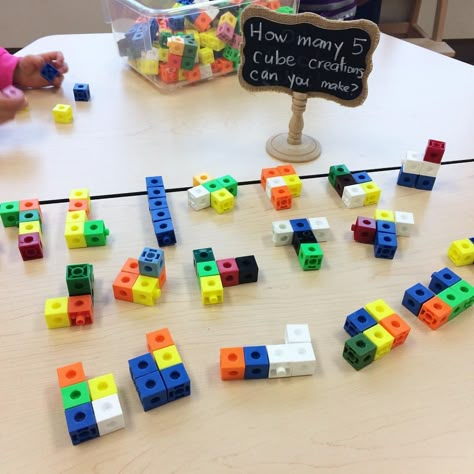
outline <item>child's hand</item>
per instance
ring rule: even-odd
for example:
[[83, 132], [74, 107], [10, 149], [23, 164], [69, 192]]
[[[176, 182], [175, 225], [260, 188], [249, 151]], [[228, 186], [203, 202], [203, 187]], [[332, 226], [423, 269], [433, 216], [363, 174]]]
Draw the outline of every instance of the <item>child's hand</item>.
[[[68, 70], [68, 66], [64, 61], [64, 55], [60, 52], [49, 52], [37, 55], [29, 55], [21, 58], [14, 72], [13, 80], [14, 84], [23, 88], [40, 88], [52, 85], [59, 88], [64, 78], [64, 75]], [[52, 83], [49, 82], [41, 76], [40, 72], [46, 63], [49, 63], [59, 71], [59, 74]]]
[[0, 124], [11, 120], [15, 117], [16, 113], [26, 107], [27, 103], [26, 99], [22, 91], [18, 89], [13, 86], [9, 86], [4, 89], [0, 91]]

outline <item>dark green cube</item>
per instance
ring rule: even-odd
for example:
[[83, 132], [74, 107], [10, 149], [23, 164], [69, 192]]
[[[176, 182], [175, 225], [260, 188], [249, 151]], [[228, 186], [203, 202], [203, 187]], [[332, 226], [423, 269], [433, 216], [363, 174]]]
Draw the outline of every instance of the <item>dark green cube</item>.
[[335, 165], [330, 167], [328, 179], [332, 186], [335, 187], [336, 176], [342, 176], [340, 175], [350, 174], [350, 170], [343, 164], [339, 165]]
[[93, 268], [91, 264], [74, 264], [67, 266], [66, 279], [69, 295], [70, 296], [89, 294], [93, 294], [93, 281], [94, 283]]
[[204, 248], [200, 249], [197, 249], [193, 250], [193, 261], [196, 272], [197, 272], [196, 265], [201, 262], [204, 262], [215, 261], [215, 259], [212, 248]]
[[374, 360], [377, 347], [362, 333], [360, 333], [346, 341], [343, 352], [343, 357], [351, 366], [357, 370], [359, 370], [370, 364]]
[[18, 226], [19, 221], [19, 217], [20, 201], [12, 201], [10, 202], [0, 203], [0, 216], [4, 227], [13, 227]]
[[20, 211], [19, 214], [19, 223], [26, 222], [30, 222], [39, 221], [40, 223], [40, 228], [42, 228], [41, 223], [41, 217], [38, 210], [26, 210], [24, 211]]
[[102, 246], [106, 245], [107, 236], [109, 235], [109, 229], [105, 228], [104, 220], [92, 220], [90, 221], [85, 221], [84, 226], [84, 234], [86, 241], [87, 247], [98, 246]]

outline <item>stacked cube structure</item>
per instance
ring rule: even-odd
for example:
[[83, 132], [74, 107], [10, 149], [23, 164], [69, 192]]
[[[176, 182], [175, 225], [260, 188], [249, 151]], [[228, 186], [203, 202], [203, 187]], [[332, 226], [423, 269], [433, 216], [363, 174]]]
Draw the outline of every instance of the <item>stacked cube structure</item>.
[[372, 179], [367, 172], [364, 171], [351, 173], [345, 164], [335, 165], [330, 166], [328, 178], [330, 184], [341, 198], [346, 207], [351, 208], [355, 208], [377, 204], [381, 195], [381, 189]]
[[144, 411], [148, 411], [187, 396], [191, 395], [191, 382], [174, 341], [168, 329], [165, 328], [146, 334], [148, 352], [128, 361], [131, 377]]
[[431, 191], [433, 188], [439, 171], [441, 166], [441, 162], [446, 148], [445, 142], [429, 139], [424, 155], [412, 151], [408, 151], [404, 160], [402, 160], [402, 164], [397, 181], [397, 185]]
[[227, 175], [214, 179], [210, 177], [207, 173], [202, 173], [193, 177], [193, 187], [187, 191], [188, 203], [190, 207], [197, 211], [211, 207], [219, 214], [227, 213], [234, 208], [235, 202], [238, 192], [238, 183], [231, 175]]
[[73, 264], [66, 267], [66, 280], [69, 296], [56, 298], [50, 298], [45, 301], [44, 311], [44, 315], [47, 327], [51, 329], [75, 326], [82, 326], [94, 323], [93, 294], [94, 281], [93, 266], [90, 264]]
[[358, 216], [356, 221], [351, 227], [355, 241], [362, 243], [372, 244], [374, 248], [374, 254], [375, 258], [393, 259], [396, 253], [398, 246], [397, 236], [408, 236], [413, 235], [415, 228], [414, 215], [409, 212], [376, 209], [374, 218]]
[[162, 290], [166, 281], [166, 273], [165, 256], [163, 250], [147, 247], [145, 247], [138, 259], [132, 258], [128, 258], [122, 267], [112, 286], [115, 299], [151, 306], [154, 306], [161, 295]]
[[103, 220], [91, 220], [91, 202], [89, 190], [86, 188], [79, 188], [71, 191], [69, 198], [69, 204], [64, 235], [68, 248], [70, 249], [90, 247], [105, 246], [107, 242], [107, 238], [110, 230], [106, 228]]
[[38, 199], [26, 199], [28, 200], [13, 201], [0, 203], [0, 216], [4, 227], [18, 227], [18, 246], [21, 257], [25, 261], [36, 259], [43, 258], [42, 227], [42, 211]]
[[267, 196], [270, 200], [275, 210], [280, 210], [291, 209], [293, 202], [293, 198], [301, 195], [302, 189], [302, 182], [292, 165], [287, 164], [271, 168], [266, 168], [262, 169], [260, 182]]
[[157, 242], [160, 247], [169, 246], [176, 244], [176, 237], [171, 214], [169, 209], [164, 185], [162, 176], [155, 176], [151, 177], [146, 177], [146, 185], [148, 202], [148, 206]]
[[435, 330], [454, 319], [460, 314], [470, 308], [474, 303], [474, 287], [451, 270], [446, 267], [438, 271], [432, 273], [430, 282], [427, 288], [422, 283], [418, 283], [406, 290], [403, 297], [402, 304], [423, 323], [433, 330]]
[[344, 326], [344, 330], [352, 337], [345, 342], [343, 353], [343, 357], [354, 369], [359, 370], [377, 360], [405, 342], [411, 330], [410, 326], [382, 299], [378, 299], [368, 304], [347, 316]]
[[224, 297], [224, 287], [234, 286], [240, 284], [256, 282], [258, 279], [258, 266], [254, 255], [216, 260], [212, 248], [193, 249], [193, 262], [201, 293], [202, 303], [206, 305], [223, 303]]
[[118, 395], [118, 390], [112, 373], [87, 380], [82, 363], [78, 362], [57, 369], [58, 379], [68, 431], [73, 445], [77, 445], [84, 442], [119, 430], [125, 427], [123, 413]]
[[450, 245], [448, 251], [448, 256], [453, 263], [458, 266], [470, 265], [474, 263], [474, 237], [463, 239], [453, 241]]
[[300, 265], [303, 270], [320, 270], [324, 255], [319, 243], [330, 240], [331, 236], [331, 232], [328, 221], [325, 217], [315, 217], [313, 218], [304, 218], [276, 221], [272, 222], [272, 239], [274, 246], [281, 246], [292, 245], [298, 257]]
[[288, 324], [286, 327], [284, 344], [220, 348], [220, 372], [222, 380], [261, 379], [313, 375], [316, 367], [316, 361], [308, 325], [304, 324]]

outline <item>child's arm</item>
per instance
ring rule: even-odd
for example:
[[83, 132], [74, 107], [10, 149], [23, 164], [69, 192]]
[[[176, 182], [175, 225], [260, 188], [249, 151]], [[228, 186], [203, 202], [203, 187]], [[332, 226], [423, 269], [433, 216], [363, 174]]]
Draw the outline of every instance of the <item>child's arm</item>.
[[11, 120], [15, 117], [16, 113], [23, 109], [26, 105], [26, 99], [22, 91], [10, 85], [0, 90], [0, 124]]
[[20, 59], [20, 58], [10, 55], [4, 48], [0, 48], [0, 90], [1, 90], [10, 85], [12, 85], [14, 72]]

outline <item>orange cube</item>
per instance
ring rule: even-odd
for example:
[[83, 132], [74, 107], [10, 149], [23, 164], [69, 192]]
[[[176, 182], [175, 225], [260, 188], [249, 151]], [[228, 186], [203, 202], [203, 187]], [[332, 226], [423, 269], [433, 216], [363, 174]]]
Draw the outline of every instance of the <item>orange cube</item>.
[[42, 218], [42, 214], [40, 205], [38, 199], [29, 199], [25, 200], [20, 200], [19, 205], [19, 211], [36, 210], [37, 210], [40, 216], [40, 218]]
[[82, 362], [78, 362], [63, 367], [57, 368], [57, 372], [58, 380], [60, 388], [61, 388], [85, 381], [86, 379], [85, 373], [83, 367]]
[[159, 276], [159, 289], [161, 289], [164, 287], [166, 280], [166, 266], [163, 266], [162, 270]]
[[197, 17], [194, 22], [194, 25], [199, 32], [202, 32], [208, 29], [209, 29], [210, 25], [211, 25], [212, 19], [207, 13], [203, 11]]
[[183, 70], [183, 73], [186, 79], [190, 82], [192, 82], [197, 81], [201, 79], [201, 73], [199, 67], [200, 66], [196, 66], [191, 70]]
[[271, 201], [273, 205], [276, 210], [290, 209], [292, 206], [292, 194], [288, 186], [279, 186], [271, 189]]
[[167, 327], [159, 330], [146, 334], [147, 344], [148, 351], [151, 353], [157, 350], [165, 348], [170, 346], [175, 345], [172, 337]]
[[123, 272], [137, 274], [139, 274], [139, 268], [138, 259], [132, 258], [128, 258], [123, 266], [122, 265], [121, 272]]
[[245, 373], [245, 361], [243, 347], [236, 347], [232, 348], [220, 348], [220, 362], [221, 380], [233, 380], [244, 379]]
[[395, 313], [387, 317], [383, 318], [378, 323], [383, 327], [393, 336], [394, 340], [392, 345], [392, 349], [397, 346], [403, 344], [407, 338], [411, 329], [411, 327], [397, 314]]
[[90, 204], [88, 199], [70, 199], [69, 202], [69, 206], [68, 210], [71, 211], [85, 210], [86, 211], [86, 215], [89, 216], [90, 210]]
[[204, 172], [197, 175], [193, 176], [193, 187], [200, 185], [203, 183], [212, 179], [210, 175], [208, 173]]
[[116, 278], [112, 286], [113, 288], [114, 297], [119, 300], [133, 302], [133, 293], [132, 288], [138, 278], [139, 274], [130, 273], [126, 272], [120, 272]]
[[289, 164], [285, 164], [287, 165], [283, 165], [277, 166], [277, 169], [280, 176], [295, 175], [297, 174], [293, 166]]
[[418, 318], [433, 330], [435, 330], [447, 322], [452, 312], [452, 308], [450, 306], [437, 296], [435, 296], [423, 304], [419, 313]]
[[70, 296], [68, 299], [68, 316], [72, 326], [79, 326], [93, 323], [93, 304], [91, 295], [78, 295], [76, 296]]
[[266, 180], [271, 177], [281, 176], [277, 168], [263, 168], [261, 172], [261, 184], [264, 190], [266, 189]]

